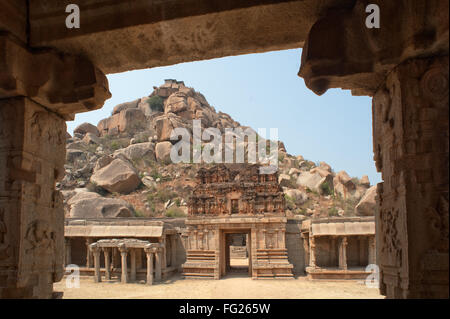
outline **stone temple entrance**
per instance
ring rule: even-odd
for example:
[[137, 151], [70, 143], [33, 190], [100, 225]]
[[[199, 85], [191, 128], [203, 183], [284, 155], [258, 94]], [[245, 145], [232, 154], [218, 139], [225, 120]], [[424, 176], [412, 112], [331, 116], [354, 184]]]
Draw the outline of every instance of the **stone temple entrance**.
[[[289, 263], [286, 245], [286, 226], [287, 220], [284, 209], [284, 195], [278, 183], [277, 173], [269, 174], [260, 174], [258, 165], [222, 165], [200, 169], [197, 175], [197, 185], [189, 202], [189, 214], [186, 222], [187, 230], [186, 251], [187, 259], [183, 267], [183, 277], [188, 278], [200, 278], [219, 279], [230, 271], [230, 238], [236, 238], [237, 234], [246, 234], [246, 244], [249, 249], [249, 263], [248, 272], [253, 279], [264, 278], [293, 278], [292, 270], [294, 266]], [[233, 200], [238, 203], [233, 207]]]
[[224, 247], [220, 251], [221, 277], [230, 274], [245, 274], [252, 275], [252, 257], [250, 249], [251, 245], [251, 230], [221, 230], [221, 248]]

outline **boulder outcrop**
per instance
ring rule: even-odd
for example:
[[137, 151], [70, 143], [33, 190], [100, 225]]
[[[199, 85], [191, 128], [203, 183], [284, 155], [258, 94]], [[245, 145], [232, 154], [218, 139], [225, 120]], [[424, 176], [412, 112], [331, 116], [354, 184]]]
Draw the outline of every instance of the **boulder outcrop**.
[[91, 177], [91, 182], [105, 189], [110, 192], [125, 193], [123, 194], [129, 193], [135, 190], [139, 185], [141, 181], [134, 168], [128, 163], [121, 159], [115, 159], [109, 164], [95, 172]]

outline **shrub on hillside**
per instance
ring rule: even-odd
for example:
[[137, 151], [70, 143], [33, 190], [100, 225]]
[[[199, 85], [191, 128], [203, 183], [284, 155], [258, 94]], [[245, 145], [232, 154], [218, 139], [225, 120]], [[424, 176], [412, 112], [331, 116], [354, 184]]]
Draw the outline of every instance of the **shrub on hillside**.
[[181, 208], [172, 206], [173, 207], [168, 208], [165, 214], [168, 217], [185, 217], [186, 215], [182, 209]]
[[160, 112], [164, 112], [164, 101], [160, 96], [156, 95], [151, 97], [147, 100], [147, 101], [152, 111]]

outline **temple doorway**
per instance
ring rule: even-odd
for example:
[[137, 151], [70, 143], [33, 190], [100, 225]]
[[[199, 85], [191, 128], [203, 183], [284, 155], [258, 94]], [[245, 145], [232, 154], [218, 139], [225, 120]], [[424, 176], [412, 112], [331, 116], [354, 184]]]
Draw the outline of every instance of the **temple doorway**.
[[221, 257], [221, 277], [228, 275], [239, 275], [250, 276], [252, 275], [251, 264], [251, 241], [250, 230], [223, 230], [221, 238], [222, 240], [222, 248], [220, 253]]

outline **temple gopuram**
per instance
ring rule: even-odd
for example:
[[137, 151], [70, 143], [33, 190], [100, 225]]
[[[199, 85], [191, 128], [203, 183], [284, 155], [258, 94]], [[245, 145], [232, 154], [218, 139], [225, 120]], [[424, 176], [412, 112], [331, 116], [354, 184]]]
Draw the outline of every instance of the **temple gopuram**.
[[285, 213], [285, 202], [283, 192], [278, 183], [278, 174], [260, 174], [260, 165], [227, 165], [223, 164], [200, 169], [197, 174], [197, 184], [188, 203], [189, 209], [186, 224], [186, 261], [183, 266], [183, 274], [185, 278], [204, 278], [219, 279], [228, 273], [230, 269], [230, 238], [238, 234], [246, 235], [249, 254], [248, 271], [253, 279], [264, 278], [293, 278], [292, 270], [293, 266], [288, 260], [285, 235], [287, 219]]

